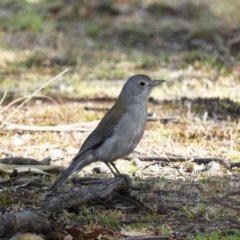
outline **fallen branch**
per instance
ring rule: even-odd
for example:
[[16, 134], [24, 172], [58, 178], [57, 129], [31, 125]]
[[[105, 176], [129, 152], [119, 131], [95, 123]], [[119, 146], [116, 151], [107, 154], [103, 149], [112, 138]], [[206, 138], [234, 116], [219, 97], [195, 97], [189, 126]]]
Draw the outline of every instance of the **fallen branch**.
[[[228, 169], [232, 169], [234, 167], [240, 167], [240, 162], [225, 159], [217, 158], [210, 158], [192, 157], [188, 157], [174, 156], [170, 156], [169, 154], [169, 158], [165, 157], [136, 157], [141, 161], [161, 161], [166, 163], [173, 162], [181, 162], [188, 161], [200, 164], [209, 164], [209, 163], [214, 161], [217, 162], [222, 165], [226, 168]], [[131, 157], [126, 157], [123, 159], [127, 160], [131, 160], [133, 158]]]
[[0, 185], [7, 186], [19, 186], [24, 185], [38, 187], [50, 187], [51, 183], [49, 182], [43, 181], [42, 179], [35, 177], [37, 178], [23, 178], [20, 176], [18, 177], [17, 177], [0, 182]]
[[5, 122], [4, 125], [5, 126], [4, 130], [16, 130], [35, 131], [65, 131], [63, 132], [70, 131], [74, 131], [91, 132], [97, 124], [100, 121], [94, 121], [90, 122], [85, 122], [73, 124], [66, 125], [52, 126], [36, 126], [22, 125], [14, 124], [9, 122]]
[[[149, 113], [148, 116], [147, 121], [160, 121], [166, 124], [167, 122], [172, 121], [177, 122], [179, 121], [179, 117], [175, 116], [164, 117], [154, 116], [154, 114], [153, 113]], [[97, 107], [85, 106], [83, 107], [85, 110], [98, 111], [107, 111], [111, 108], [103, 107]]]
[[9, 186], [12, 184], [10, 183], [18, 179], [22, 178], [22, 176], [17, 176], [19, 177], [16, 177], [2, 181], [0, 181], [0, 185], [9, 185]]
[[[72, 124], [55, 126], [36, 126], [24, 125], [20, 125], [9, 122], [3, 122], [4, 130], [16, 130], [35, 131], [49, 131], [62, 132], [73, 131], [90, 132], [96, 127], [99, 122], [98, 119], [97, 121], [85, 122]], [[179, 119], [176, 117], [155, 117], [149, 116], [147, 119], [147, 121], [160, 121], [164, 123], [171, 121], [177, 122]]]
[[126, 177], [116, 177], [103, 182], [102, 184], [95, 185], [88, 188], [83, 188], [75, 187], [56, 195], [49, 199], [44, 202], [42, 206], [38, 209], [25, 210], [17, 212], [5, 213], [4, 214], [0, 212], [0, 237], [10, 237], [19, 232], [24, 232], [29, 231], [41, 233], [45, 234], [48, 236], [56, 237], [56, 234], [61, 231], [67, 226], [68, 220], [68, 216], [64, 214], [64, 210], [73, 206], [80, 205], [84, 204], [91, 201], [101, 199], [112, 195], [114, 191], [122, 190], [126, 191], [129, 187], [129, 182]]
[[48, 157], [40, 161], [30, 158], [16, 157], [10, 157], [8, 158], [2, 158], [0, 159], [0, 163], [6, 164], [17, 165], [50, 165], [51, 159], [52, 158]]

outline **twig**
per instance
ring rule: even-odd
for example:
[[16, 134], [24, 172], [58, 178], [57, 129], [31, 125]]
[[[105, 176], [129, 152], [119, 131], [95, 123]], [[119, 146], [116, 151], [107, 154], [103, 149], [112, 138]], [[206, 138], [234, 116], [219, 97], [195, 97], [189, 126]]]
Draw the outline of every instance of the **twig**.
[[140, 208], [145, 210], [150, 213], [153, 213], [153, 210], [148, 207], [141, 202], [139, 200], [138, 202], [133, 200], [134, 199], [132, 199], [117, 192], [113, 192], [113, 196], [114, 196], [121, 199], [129, 202]]
[[[200, 164], [207, 164], [214, 161], [217, 162], [222, 165], [228, 169], [230, 169], [234, 167], [240, 167], [240, 162], [225, 159], [217, 158], [206, 158], [190, 156], [189, 157], [177, 156], [170, 156], [170, 154], [166, 153], [168, 157], [136, 157], [141, 161], [153, 161], [172, 162], [182, 162], [187, 161], [194, 162]], [[133, 158], [131, 157], [126, 157], [123, 159], [127, 160], [131, 160]]]
[[107, 111], [111, 108], [105, 107], [103, 107], [99, 108], [101, 107], [96, 107], [84, 106], [84, 108], [83, 106], [84, 110], [99, 111]]
[[[153, 116], [153, 113], [149, 113], [148, 116], [147, 121], [160, 121], [164, 123], [167, 123], [169, 121], [175, 121], [175, 122], [179, 121], [179, 117], [175, 116], [177, 117], [173, 116], [165, 117]], [[85, 110], [98, 111], [107, 111], [111, 108], [103, 107], [97, 107], [85, 106], [83, 107]]]
[[44, 84], [25, 99], [25, 101], [24, 101], [12, 112], [11, 113], [2, 123], [2, 125], [0, 125], [0, 129], [1, 128], [5, 125], [3, 124], [8, 121], [20, 108], [34, 96], [45, 87], [57, 79], [68, 71], [70, 69], [66, 69], [59, 74], [50, 80], [48, 82]]
[[[231, 206], [232, 205], [226, 204], [224, 203], [219, 200], [215, 197], [212, 196], [208, 194], [200, 187], [194, 184], [192, 183], [194, 182], [189, 181], [189, 179], [185, 177], [185, 175], [180, 172], [182, 171], [179, 171], [178, 166], [177, 168], [173, 162], [172, 161], [173, 166], [184, 179], [190, 184], [201, 192], [204, 196], [208, 198], [209, 196], [210, 198], [213, 202], [216, 202], [221, 205], [227, 208], [229, 208], [238, 212], [240, 211], [240, 208], [236, 208]], [[167, 156], [168, 158], [168, 154], [166, 154]]]
[[43, 180], [39, 178], [35, 177], [36, 178], [26, 178], [27, 175], [26, 174], [25, 178], [22, 176], [17, 177], [1, 182], [0, 183], [1, 185], [6, 186], [20, 186], [25, 185], [25, 184], [29, 186], [40, 187], [50, 187], [51, 185], [51, 183]]
[[5, 90], [2, 98], [0, 102], [0, 106], [2, 104], [7, 94], [7, 90]]
[[36, 126], [22, 125], [14, 124], [9, 122], [5, 122], [4, 125], [6, 126], [5, 129], [8, 130], [18, 130], [37, 131], [65, 131], [63, 132], [70, 131], [74, 131], [89, 132], [93, 130], [93, 127], [91, 127], [87, 126], [92, 124], [94, 126], [100, 121], [94, 121], [90, 122], [85, 122], [73, 124], [64, 125], [54, 126]]
[[[65, 131], [63, 132], [70, 131], [83, 131], [81, 132], [92, 131], [87, 129], [79, 126], [73, 125], [68, 125], [66, 128], [66, 125], [58, 126], [34, 126], [24, 125], [20, 125], [9, 123], [5, 123], [6, 127], [5, 129], [8, 130], [19, 130], [36, 131]], [[81, 124], [80, 124], [78, 125], [83, 125]]]
[[22, 178], [22, 176], [18, 176], [10, 179], [4, 180], [6, 181], [2, 181], [1, 180], [0, 185], [3, 185], [7, 183], [10, 183], [20, 178]]
[[[8, 122], [5, 120], [2, 125], [3, 126], [4, 125], [5, 126], [5, 130], [17, 130], [36, 131], [65, 131], [63, 132], [70, 131], [75, 131], [88, 132], [93, 130], [93, 128], [86, 129], [86, 125], [91, 125], [91, 123], [94, 127], [99, 122], [98, 120], [96, 121], [86, 122], [73, 124], [54, 126], [38, 126], [20, 125], [16, 124], [9, 122]], [[158, 121], [156, 120], [162, 121], [166, 121], [170, 119], [166, 118], [151, 118], [150, 121]]]
[[166, 123], [170, 121], [178, 122], [179, 121], [179, 117], [158, 117], [148, 116], [147, 119], [147, 121], [161, 121], [162, 123]]
[[[0, 112], [1, 113], [3, 112], [11, 106], [18, 102], [23, 100], [26, 99], [32, 95], [28, 95], [28, 96], [21, 97], [13, 101], [1, 109]], [[45, 98], [49, 99], [55, 103], [57, 104], [57, 102], [52, 98], [47, 96], [41, 95], [34, 95], [36, 96], [32, 96], [33, 99], [33, 97], [38, 98]]]

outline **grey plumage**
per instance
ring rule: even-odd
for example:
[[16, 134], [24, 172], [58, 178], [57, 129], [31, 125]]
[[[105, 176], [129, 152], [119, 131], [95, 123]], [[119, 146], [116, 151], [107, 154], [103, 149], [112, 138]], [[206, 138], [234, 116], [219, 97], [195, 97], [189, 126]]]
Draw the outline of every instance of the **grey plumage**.
[[113, 163], [111, 162], [124, 157], [131, 153], [140, 141], [144, 132], [147, 119], [147, 109], [148, 99], [151, 91], [154, 86], [161, 84], [165, 80], [151, 80], [151, 78], [145, 75], [135, 75], [130, 77], [124, 85], [122, 90], [117, 100], [111, 109], [106, 114], [92, 133], [88, 136], [77, 155], [73, 158], [69, 166], [51, 187], [50, 191], [54, 191], [74, 172], [79, 172], [86, 166], [93, 162], [100, 161]]

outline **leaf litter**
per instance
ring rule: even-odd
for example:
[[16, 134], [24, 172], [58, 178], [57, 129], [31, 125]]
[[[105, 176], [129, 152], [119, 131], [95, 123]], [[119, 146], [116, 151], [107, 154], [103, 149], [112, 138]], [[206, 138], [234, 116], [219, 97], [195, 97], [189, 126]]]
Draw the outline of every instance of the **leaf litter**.
[[[216, 231], [222, 234], [227, 231], [236, 233], [239, 226], [238, 215], [240, 200], [236, 194], [239, 188], [238, 168], [227, 169], [222, 166], [215, 167], [214, 173], [209, 175], [209, 166], [205, 166], [199, 170], [188, 170], [198, 168], [190, 161], [177, 161], [178, 157], [184, 157], [219, 158], [233, 160], [239, 160], [239, 124], [237, 120], [239, 116], [238, 104], [230, 100], [210, 99], [201, 99], [189, 100], [185, 98], [179, 101], [161, 101], [157, 104], [150, 103], [149, 109], [161, 116], [179, 116], [179, 122], [148, 122], [144, 137], [134, 152], [130, 156], [130, 160], [117, 160], [117, 166], [121, 172], [128, 173], [131, 177], [135, 185], [147, 186], [148, 190], [133, 192], [133, 196], [157, 212], [156, 215], [142, 214], [142, 211], [128, 203], [122, 202], [118, 199], [113, 199], [107, 205], [87, 203], [86, 208], [94, 208], [96, 212], [108, 211], [108, 209], [118, 209], [117, 228], [119, 232], [128, 226], [141, 232], [156, 235], [165, 234], [181, 230], [186, 238], [199, 233]], [[39, 132], [20, 130], [9, 130], [2, 128], [1, 133], [2, 143], [1, 158], [15, 156], [23, 156], [36, 159], [53, 155], [53, 165], [61, 165], [66, 167], [89, 133], [80, 130], [53, 132], [45, 131]], [[41, 106], [31, 103], [19, 109], [18, 114], [12, 117], [12, 122], [24, 125], [56, 126], [67, 123], [72, 124], [101, 118], [106, 112], [104, 108], [111, 104], [102, 102], [92, 102], [96, 106], [101, 107], [100, 111], [84, 110], [84, 106], [88, 103], [87, 98], [84, 102], [74, 103], [66, 101], [60, 105], [44, 101]], [[101, 163], [94, 163], [87, 167], [81, 172], [79, 176], [96, 176], [91, 170], [94, 166], [106, 167]], [[18, 138], [27, 134], [31, 135], [20, 146], [11, 141], [11, 137], [18, 134]], [[153, 160], [161, 156], [166, 157], [167, 153], [175, 154], [176, 161], [162, 162]], [[89, 214], [88, 218], [84, 220], [73, 219], [73, 222], [82, 228], [92, 221], [93, 216]], [[112, 228], [111, 224], [102, 220], [101, 223], [103, 228]], [[15, 107], [11, 106], [4, 113], [6, 117]], [[151, 162], [144, 162], [145, 156], [154, 158]], [[31, 202], [23, 203], [21, 208], [27, 208]], [[19, 192], [19, 200], [23, 197], [20, 189], [14, 190]], [[185, 105], [186, 100], [190, 102], [191, 108]], [[209, 112], [208, 117], [203, 117], [204, 112]], [[84, 214], [81, 209], [79, 215]], [[74, 113], [74, 122], [71, 117]], [[14, 197], [16, 203], [18, 197]], [[160, 215], [161, 209], [165, 209]]]

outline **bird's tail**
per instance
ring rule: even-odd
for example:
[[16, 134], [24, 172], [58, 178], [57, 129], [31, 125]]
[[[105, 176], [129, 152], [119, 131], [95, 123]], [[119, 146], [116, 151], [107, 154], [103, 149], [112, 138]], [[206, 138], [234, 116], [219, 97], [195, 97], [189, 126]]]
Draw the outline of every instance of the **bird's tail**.
[[83, 152], [80, 152], [73, 158], [71, 163], [70, 165], [62, 174], [54, 183], [51, 187], [50, 190], [52, 192], [56, 191], [59, 186], [60, 188], [60, 186], [72, 173], [76, 171], [78, 172], [80, 171], [86, 166], [93, 162], [94, 162], [95, 159], [90, 157], [82, 156], [83, 153], [85, 153], [85, 151], [81, 151]]
[[51, 191], [53, 192], [57, 190], [58, 186], [59, 188], [61, 184], [75, 171], [75, 169], [72, 165], [72, 163], [62, 174], [54, 183], [51, 187], [50, 190]]

